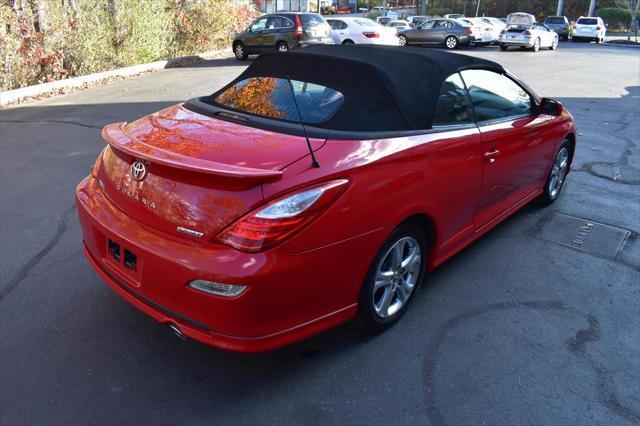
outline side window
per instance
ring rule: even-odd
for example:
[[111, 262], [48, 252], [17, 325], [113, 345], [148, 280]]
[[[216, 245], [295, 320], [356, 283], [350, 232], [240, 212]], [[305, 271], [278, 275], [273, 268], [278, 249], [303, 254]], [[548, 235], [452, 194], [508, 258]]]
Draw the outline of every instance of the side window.
[[427, 21], [420, 24], [419, 23], [419, 28], [422, 29], [431, 29], [433, 28], [436, 21]]
[[463, 82], [459, 74], [455, 73], [446, 79], [441, 88], [435, 110], [433, 121], [433, 126], [443, 126], [459, 124], [474, 123], [470, 111], [468, 99]]
[[328, 20], [329, 25], [330, 25], [333, 30], [342, 30], [347, 28], [347, 24], [342, 21], [336, 20]]
[[526, 91], [512, 80], [505, 76], [491, 71], [483, 70], [466, 70], [461, 73], [470, 95], [474, 112], [478, 121], [484, 121], [500, 119], [522, 115], [531, 114], [533, 110], [532, 99]]
[[266, 28], [267, 20], [270, 18], [263, 18], [256, 20], [251, 26], [251, 31], [253, 32], [262, 30]]

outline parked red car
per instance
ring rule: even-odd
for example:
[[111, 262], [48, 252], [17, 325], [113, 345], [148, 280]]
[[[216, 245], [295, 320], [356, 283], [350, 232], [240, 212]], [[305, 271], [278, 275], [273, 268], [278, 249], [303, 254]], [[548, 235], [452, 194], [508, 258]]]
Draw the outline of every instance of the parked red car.
[[497, 63], [462, 55], [425, 49], [372, 46], [317, 46], [284, 55], [264, 54], [234, 81], [211, 96], [194, 99], [132, 122], [111, 124], [102, 131], [107, 144], [90, 174], [77, 188], [77, 205], [83, 231], [83, 251], [96, 272], [123, 298], [180, 334], [217, 347], [240, 351], [262, 351], [288, 344], [359, 316], [368, 327], [381, 329], [401, 318], [427, 271], [433, 269], [534, 198], [550, 204], [558, 197], [575, 152], [576, 133], [571, 115], [556, 101], [541, 98]]

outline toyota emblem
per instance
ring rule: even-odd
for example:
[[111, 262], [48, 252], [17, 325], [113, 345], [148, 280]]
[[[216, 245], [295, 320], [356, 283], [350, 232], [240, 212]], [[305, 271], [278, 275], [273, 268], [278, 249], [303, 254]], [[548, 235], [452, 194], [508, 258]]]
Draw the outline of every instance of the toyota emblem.
[[144, 163], [139, 161], [135, 161], [131, 166], [131, 175], [134, 180], [139, 181], [143, 180], [146, 175], [147, 171], [146, 167]]

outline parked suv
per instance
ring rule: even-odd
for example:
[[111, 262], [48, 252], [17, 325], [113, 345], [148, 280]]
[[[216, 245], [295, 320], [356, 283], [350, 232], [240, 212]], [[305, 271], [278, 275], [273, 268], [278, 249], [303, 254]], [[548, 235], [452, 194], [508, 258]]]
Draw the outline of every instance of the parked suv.
[[581, 17], [576, 21], [575, 30], [572, 37], [572, 41], [594, 41], [598, 43], [605, 41], [606, 27], [601, 17]]
[[261, 53], [274, 50], [285, 53], [291, 49], [313, 44], [334, 44], [331, 34], [331, 28], [321, 15], [314, 13], [280, 13], [264, 15], [256, 19], [247, 29], [236, 36], [233, 42], [232, 47], [237, 60], [246, 60], [248, 55]]
[[544, 25], [550, 29], [556, 32], [561, 40], [568, 40], [569, 38], [570, 22], [566, 16], [549, 16], [544, 20]]

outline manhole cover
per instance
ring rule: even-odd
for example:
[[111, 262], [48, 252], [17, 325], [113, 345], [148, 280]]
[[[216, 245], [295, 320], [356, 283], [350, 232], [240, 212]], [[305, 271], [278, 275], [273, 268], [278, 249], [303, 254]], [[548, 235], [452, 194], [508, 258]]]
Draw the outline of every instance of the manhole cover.
[[544, 225], [539, 235], [539, 238], [576, 249], [585, 252], [595, 254], [612, 258], [616, 258], [623, 246], [631, 231], [560, 213], [555, 213], [553, 217]]

